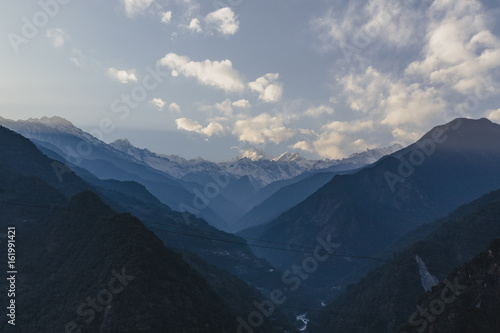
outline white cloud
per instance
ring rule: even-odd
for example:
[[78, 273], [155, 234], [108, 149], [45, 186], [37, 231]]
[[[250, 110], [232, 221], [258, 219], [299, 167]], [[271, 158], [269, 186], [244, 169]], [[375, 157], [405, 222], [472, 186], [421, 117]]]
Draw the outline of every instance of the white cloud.
[[124, 8], [125, 6], [125, 11], [128, 17], [133, 17], [136, 15], [143, 13], [153, 2], [153, 0], [123, 0]]
[[210, 122], [205, 128], [196, 121], [186, 118], [180, 118], [176, 119], [177, 129], [182, 130], [199, 133], [199, 134], [203, 134], [209, 137], [220, 134], [224, 132], [224, 127], [219, 123], [215, 121]]
[[230, 116], [232, 116], [233, 111], [232, 107], [232, 103], [230, 99], [227, 99], [221, 103], [216, 103], [215, 105], [215, 109], [219, 111], [222, 114], [229, 117]]
[[311, 26], [319, 43], [318, 47], [320, 51], [324, 52], [339, 48], [349, 60], [353, 56], [357, 56], [362, 49], [365, 54], [368, 46], [378, 41], [382, 41], [391, 46], [401, 47], [410, 45], [419, 38], [418, 29], [420, 27], [423, 14], [414, 7], [413, 1], [406, 2], [387, 0], [372, 0], [366, 1], [354, 0], [348, 2], [346, 6], [338, 5], [328, 10], [321, 16], [311, 20]]
[[486, 117], [492, 121], [498, 123], [500, 123], [500, 109], [496, 109], [498, 110], [488, 111], [486, 112], [487, 116]]
[[391, 133], [395, 140], [395, 142], [402, 143], [400, 142], [407, 143], [411, 143], [415, 142], [421, 138], [423, 134], [417, 131], [408, 130], [400, 128], [395, 128]]
[[[227, 99], [222, 102], [213, 104], [214, 105], [201, 105], [198, 110], [207, 111], [217, 111], [218, 114], [221, 114], [226, 117], [232, 117], [233, 113], [232, 103], [230, 99]], [[228, 120], [228, 118], [223, 119]]]
[[330, 115], [334, 114], [334, 109], [331, 107], [325, 105], [321, 105], [317, 107], [312, 107], [308, 108], [304, 114], [308, 116], [314, 117], [318, 117], [324, 114]]
[[371, 116], [373, 119], [377, 119], [383, 124], [394, 126], [406, 125], [423, 126], [430, 126], [433, 120], [439, 120], [445, 110], [446, 104], [440, 92], [432, 87], [425, 87], [418, 83], [407, 84], [401, 80], [390, 77], [390, 75], [381, 73], [372, 67], [368, 67], [364, 73], [358, 74], [350, 74], [338, 80], [343, 86], [345, 95], [350, 108], [356, 111], [360, 111]]
[[346, 136], [342, 134], [333, 131], [329, 131], [321, 134], [313, 143], [314, 150], [318, 153], [321, 158], [337, 159], [344, 157], [344, 152], [340, 147], [344, 144], [346, 140]]
[[345, 133], [353, 133], [366, 132], [373, 129], [374, 125], [372, 120], [355, 120], [353, 121], [334, 121], [323, 126], [323, 129], [331, 130], [336, 132]]
[[293, 137], [298, 131], [286, 127], [283, 123], [282, 119], [276, 116], [273, 117], [266, 113], [264, 113], [252, 118], [239, 120], [234, 123], [233, 134], [237, 135], [240, 141], [243, 141], [258, 144], [263, 144], [269, 141], [278, 144]]
[[314, 150], [308, 142], [304, 141], [299, 141], [293, 145], [289, 146], [289, 148], [293, 149], [297, 149], [309, 152], [314, 152]]
[[167, 11], [162, 13], [161, 14], [161, 22], [167, 24], [171, 22], [172, 16], [172, 11]]
[[232, 103], [232, 106], [240, 108], [247, 108], [251, 107], [251, 105], [249, 101], [245, 99], [241, 99]]
[[239, 27], [239, 21], [236, 19], [235, 14], [231, 8], [226, 7], [210, 13], [206, 16], [205, 20], [209, 26], [213, 26], [216, 30], [224, 35], [234, 35], [238, 31]]
[[159, 61], [161, 65], [168, 67], [172, 70], [172, 76], [182, 75], [187, 78], [196, 78], [201, 84], [210, 86], [229, 92], [242, 91], [245, 87], [240, 74], [232, 67], [232, 63], [230, 60], [216, 61], [206, 60], [202, 62], [196, 62], [192, 61], [187, 57], [178, 55], [173, 53], [169, 53], [164, 58]]
[[138, 81], [136, 76], [133, 71], [119, 70], [115, 68], [109, 68], [108, 73], [107, 71], [108, 76], [124, 84], [131, 82], [136, 82]]
[[65, 40], [67, 39], [67, 35], [66, 34], [62, 29], [58, 28], [53, 28], [55, 29], [48, 29], [46, 32], [46, 36], [49, 40], [52, 45], [56, 48], [60, 48], [64, 46]]
[[427, 79], [434, 85], [443, 85], [462, 94], [472, 94], [479, 84], [481, 78], [487, 75], [500, 66], [500, 40], [488, 28], [488, 19], [480, 2], [473, 0], [458, 0], [453, 2], [441, 0], [435, 0], [428, 11], [430, 23], [427, 30], [426, 45], [423, 53], [424, 58], [410, 64], [406, 70], [407, 74]]
[[414, 125], [426, 127], [443, 119], [441, 115], [446, 111], [446, 104], [440, 95], [438, 91], [431, 87], [427, 88], [423, 88], [417, 83], [407, 86], [399, 84], [393, 84], [390, 89], [389, 96], [379, 104], [385, 113], [385, 118], [380, 122], [391, 126]]
[[159, 111], [163, 110], [166, 104], [166, 102], [160, 98], [152, 98], [154, 99], [150, 101], [150, 103], [156, 106]]
[[197, 18], [193, 18], [190, 22], [188, 29], [192, 31], [192, 32], [196, 32], [198, 33], [202, 32], [202, 29], [200, 24], [200, 20]]
[[277, 81], [279, 77], [279, 73], [269, 73], [264, 76], [259, 78], [255, 81], [248, 84], [251, 90], [259, 94], [259, 99], [265, 102], [272, 103], [276, 103], [282, 98], [283, 88], [281, 83]]
[[169, 105], [169, 110], [172, 112], [179, 113], [181, 112], [181, 108], [180, 107], [177, 103], [174, 102]]

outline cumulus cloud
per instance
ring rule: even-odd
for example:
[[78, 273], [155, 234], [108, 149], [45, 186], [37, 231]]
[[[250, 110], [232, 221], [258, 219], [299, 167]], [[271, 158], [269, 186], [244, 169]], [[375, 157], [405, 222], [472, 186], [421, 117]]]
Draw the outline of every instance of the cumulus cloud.
[[256, 144], [263, 144], [269, 141], [278, 144], [293, 137], [297, 132], [296, 130], [288, 128], [284, 125], [282, 119], [276, 116], [272, 116], [266, 113], [264, 113], [252, 118], [239, 120], [234, 123], [233, 134], [237, 135], [240, 141], [243, 141]]
[[160, 98], [152, 98], [154, 99], [149, 102], [158, 108], [157, 109], [160, 111], [163, 110], [166, 104], [166, 102]]
[[377, 119], [383, 124], [394, 126], [406, 125], [421, 126], [423, 127], [428, 126], [434, 121], [441, 119], [446, 107], [446, 103], [439, 91], [432, 87], [426, 87], [419, 83], [412, 83], [408, 84], [398, 79], [393, 79], [390, 75], [381, 73], [369, 65], [364, 73], [354, 74], [350, 74], [339, 80], [343, 86], [345, 95], [348, 103], [351, 109], [370, 115], [373, 119]]
[[270, 103], [275, 103], [281, 100], [282, 95], [283, 91], [283, 87], [281, 83], [277, 81], [279, 77], [278, 73], [269, 73], [259, 78], [255, 81], [248, 84], [251, 90], [259, 94], [259, 99], [265, 102]]
[[365, 132], [373, 129], [374, 125], [373, 121], [369, 120], [356, 120], [352, 121], [334, 121], [327, 124], [321, 128], [342, 133], [354, 133]]
[[60, 48], [63, 47], [67, 37], [66, 33], [61, 29], [59, 28], [55, 28], [53, 29], [48, 29], [46, 32], [46, 36], [49, 40], [52, 45], [56, 48]]
[[334, 110], [332, 107], [324, 105], [320, 105], [320, 106], [308, 108], [304, 114], [308, 116], [314, 117], [318, 117], [324, 114], [330, 115], [334, 114]]
[[179, 113], [181, 112], [181, 108], [180, 107], [177, 103], [174, 102], [169, 105], [169, 110], [172, 112]]
[[296, 149], [308, 152], [314, 152], [314, 150], [311, 145], [311, 144], [306, 141], [299, 141], [293, 145], [289, 146], [289, 148], [294, 149]]
[[180, 118], [176, 120], [177, 128], [180, 130], [191, 131], [189, 132], [194, 132], [205, 135], [209, 137], [220, 134], [224, 132], [224, 127], [219, 123], [215, 121], [210, 122], [206, 127], [204, 127], [196, 121], [186, 118]]
[[498, 110], [487, 111], [486, 113], [486, 117], [492, 121], [498, 123], [500, 123], [500, 109], [496, 109]]
[[161, 22], [167, 24], [171, 22], [172, 16], [172, 11], [167, 11], [162, 13], [161, 14]]
[[197, 18], [193, 18], [190, 22], [188, 28], [190, 31], [199, 33], [203, 31], [202, 30], [200, 23], [200, 20]]
[[219, 111], [222, 114], [229, 117], [230, 116], [233, 114], [232, 103], [230, 99], [227, 99], [221, 103], [216, 103], [215, 105], [215, 109]]
[[187, 56], [180, 56], [174, 53], [169, 53], [164, 58], [159, 61], [160, 64], [171, 69], [172, 76], [177, 77], [175, 76], [181, 75], [187, 78], [193, 78], [197, 79], [199, 83], [229, 92], [235, 92], [244, 90], [245, 85], [239, 72], [232, 67], [232, 62], [229, 60], [215, 61], [207, 60], [200, 62], [191, 61]]
[[136, 82], [138, 81], [136, 76], [134, 72], [133, 71], [119, 70], [115, 68], [109, 68], [107, 73], [109, 77], [110, 77], [122, 83], [122, 84], [126, 84], [130, 82]]
[[408, 75], [414, 75], [430, 79], [430, 83], [436, 85], [443, 85], [463, 94], [472, 94], [480, 83], [480, 79], [488, 74], [494, 69], [500, 67], [500, 39], [494, 35], [488, 28], [488, 20], [480, 2], [476, 0], [459, 0], [454, 2], [446, 1], [434, 1], [428, 12], [429, 20], [426, 43], [423, 59], [415, 61], [409, 65], [406, 71]]
[[251, 107], [251, 105], [249, 101], [245, 99], [241, 99], [232, 103], [232, 106], [240, 108], [247, 108]]
[[125, 6], [125, 11], [128, 17], [133, 17], [139, 14], [142, 14], [153, 2], [153, 0], [123, 0], [124, 8]]
[[205, 21], [206, 21], [209, 27], [213, 27], [219, 32], [224, 35], [235, 35], [239, 28], [239, 22], [236, 18], [235, 14], [231, 8], [225, 7], [210, 13], [205, 17]]

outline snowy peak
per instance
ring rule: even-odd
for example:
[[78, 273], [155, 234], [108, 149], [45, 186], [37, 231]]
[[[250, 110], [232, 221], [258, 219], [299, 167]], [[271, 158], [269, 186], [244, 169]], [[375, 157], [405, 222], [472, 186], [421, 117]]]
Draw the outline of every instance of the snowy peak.
[[128, 139], [119, 139], [111, 143], [109, 145], [118, 150], [126, 153], [130, 150], [132, 150], [136, 148], [136, 147], [133, 146]]
[[403, 146], [399, 144], [395, 144], [388, 147], [378, 148], [372, 149], [368, 149], [364, 152], [352, 154], [349, 158], [343, 160], [358, 161], [367, 164], [374, 163], [382, 157], [393, 153], [399, 150], [403, 149]]
[[286, 152], [271, 160], [278, 162], [299, 162], [307, 160], [299, 154], [297, 153], [291, 153]]
[[26, 121], [31, 122], [38, 122], [51, 126], [49, 125], [58, 126], [56, 125], [69, 126], [74, 127], [73, 123], [64, 118], [58, 116], [55, 116], [51, 117], [43, 117], [39, 119], [30, 118]]
[[236, 160], [246, 159], [250, 159], [252, 161], [267, 160], [271, 160], [274, 158], [273, 157], [269, 155], [263, 150], [252, 147], [248, 149], [237, 157]]

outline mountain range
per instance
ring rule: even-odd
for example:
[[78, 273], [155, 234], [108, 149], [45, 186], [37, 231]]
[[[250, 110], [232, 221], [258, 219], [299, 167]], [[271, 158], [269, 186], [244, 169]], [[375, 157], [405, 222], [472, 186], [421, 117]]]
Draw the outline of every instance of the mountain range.
[[[3, 316], [0, 321], [3, 332], [56, 332], [60, 331], [103, 332], [199, 332], [205, 330], [214, 332], [235, 331], [239, 324], [237, 318], [245, 318], [256, 309], [251, 301], [264, 299], [261, 293], [235, 276], [212, 266], [192, 253], [173, 251], [138, 219], [128, 213], [116, 213], [103, 199], [116, 206], [137, 205], [137, 201], [123, 193], [122, 198], [98, 197], [98, 187], [86, 182], [66, 168], [61, 180], [59, 179], [61, 164], [43, 154], [30, 141], [0, 126], [0, 204], [2, 208], [0, 226], [3, 230], [15, 225], [17, 234], [16, 243], [22, 245], [17, 252], [19, 293], [16, 299], [20, 311], [15, 331], [7, 323], [8, 317]], [[266, 332], [293, 332], [286, 315], [277, 310], [261, 327]], [[182, 227], [186, 236], [195, 229], [203, 228], [205, 234], [219, 232], [202, 221], [193, 221], [193, 228]], [[233, 237], [232, 241], [239, 245], [238, 256], [253, 256], [250, 252], [244, 253], [245, 242]], [[168, 224], [175, 224], [175, 213], [178, 221], [180, 214], [171, 212], [173, 217], [164, 216], [164, 232], [168, 232]], [[140, 185], [115, 183], [113, 188], [138, 187]], [[6, 293], [1, 296], [2, 305], [8, 302]], [[1, 284], [2, 289], [8, 288], [8, 281], [4, 279]], [[6, 268], [8, 257], [3, 257], [0, 262]], [[232, 249], [229, 245], [224, 251], [226, 258]], [[217, 245], [211, 244], [212, 251], [217, 251]], [[212, 244], [217, 238], [209, 234]], [[138, 212], [144, 207], [137, 206]]]
[[276, 158], [271, 158], [255, 149], [250, 149], [231, 161], [220, 163], [211, 162], [201, 159], [186, 160], [178, 156], [156, 154], [146, 149], [135, 148], [128, 140], [117, 140], [109, 145], [76, 127], [71, 122], [59, 117], [12, 121], [0, 117], [0, 124], [17, 132], [30, 139], [48, 154], [64, 163], [73, 169], [85, 170], [101, 179], [111, 179], [137, 182], [143, 185], [163, 203], [178, 211], [187, 211], [205, 219], [212, 225], [222, 230], [231, 231], [235, 222], [239, 220], [252, 208], [274, 193], [270, 191], [258, 191], [263, 186], [275, 182], [292, 179], [305, 173], [313, 173], [317, 171], [343, 171], [357, 168], [369, 164], [388, 153], [393, 152], [401, 147], [397, 145], [382, 149], [369, 150], [342, 160], [309, 161], [296, 154], [284, 154]]
[[[341, 244], [337, 252], [355, 257], [354, 259], [334, 258], [325, 263], [307, 282], [321, 288], [318, 295], [333, 295], [332, 288], [337, 286], [347, 276], [366, 262], [358, 257], [373, 256], [400, 237], [420, 225], [445, 215], [451, 210], [488, 192], [500, 188], [500, 176], [498, 169], [500, 162], [500, 126], [486, 119], [458, 119], [450, 123], [434, 128], [412, 145], [352, 174], [338, 175], [305, 200], [266, 224], [245, 230], [237, 234], [247, 239], [271, 240], [284, 244], [291, 249], [314, 249], [319, 239], [331, 238], [334, 243]], [[302, 252], [286, 253], [260, 247], [253, 249], [256, 254], [267, 259], [278, 268], [284, 271], [308, 258]]]
[[[45, 118], [22, 121], [0, 120], [0, 229], [14, 224], [19, 235], [19, 328], [27, 332], [63, 331], [100, 332], [331, 332], [397, 332], [500, 331], [498, 321], [498, 239], [500, 235], [500, 126], [486, 119], [458, 119], [434, 128], [409, 147], [393, 146], [359, 153], [342, 160], [310, 161], [292, 152], [273, 157], [257, 149], [248, 149], [231, 161], [216, 163], [200, 159], [187, 160], [178, 156], [157, 154], [134, 146], [126, 139], [106, 144], [61, 118]], [[439, 297], [449, 292], [451, 282], [464, 287], [431, 318], [422, 317], [422, 309], [433, 309]], [[0, 321], [3, 332], [13, 331], [4, 316]], [[7, 265], [7, 257], [2, 257], [0, 265]], [[1, 282], [0, 287], [8, 288], [8, 281]]]

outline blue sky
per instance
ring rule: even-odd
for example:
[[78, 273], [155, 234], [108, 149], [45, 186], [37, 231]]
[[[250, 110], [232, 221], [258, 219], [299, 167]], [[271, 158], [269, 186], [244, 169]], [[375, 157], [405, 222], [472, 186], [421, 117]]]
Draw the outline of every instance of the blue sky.
[[55, 0], [25, 1], [6, 0], [0, 15], [0, 55], [0, 116], [14, 119], [59, 115], [108, 142], [126, 137], [134, 144], [160, 153], [175, 154], [190, 158], [197, 156], [216, 161], [229, 159], [252, 145], [275, 155], [288, 151], [298, 152], [309, 158], [341, 158], [354, 152], [395, 143], [409, 144], [433, 127], [459, 116], [486, 117], [500, 123], [500, 5], [495, 1], [461, 0], [390, 1], [234, 0], [95, 0], [81, 1]]

